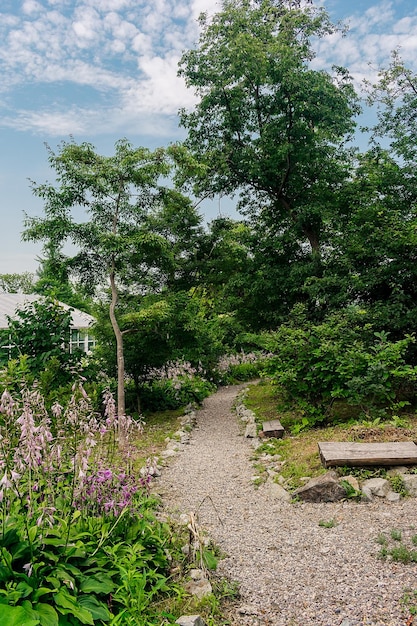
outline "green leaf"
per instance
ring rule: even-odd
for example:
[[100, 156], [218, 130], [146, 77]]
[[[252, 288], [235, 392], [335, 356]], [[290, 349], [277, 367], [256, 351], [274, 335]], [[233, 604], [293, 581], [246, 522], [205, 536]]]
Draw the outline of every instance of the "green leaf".
[[213, 570], [217, 570], [218, 560], [212, 552], [208, 550], [204, 550], [203, 555], [204, 562], [208, 569]]
[[33, 587], [23, 581], [22, 581], [20, 582], [19, 582], [16, 588], [19, 592], [22, 598], [27, 597], [33, 592]]
[[94, 576], [89, 576], [82, 580], [80, 587], [80, 591], [87, 593], [99, 593], [108, 594], [114, 591], [115, 586], [111, 579], [105, 576], [99, 578]]
[[106, 605], [98, 600], [94, 596], [88, 595], [90, 596], [79, 596], [78, 601], [79, 605], [89, 610], [92, 615], [94, 620], [109, 621], [112, 616]]
[[40, 622], [32, 608], [31, 604], [28, 602], [18, 606], [11, 607], [7, 605], [1, 605], [1, 626], [36, 626], [40, 624]]
[[56, 594], [54, 596], [55, 603], [59, 612], [63, 614], [70, 614], [78, 619], [81, 623], [93, 626], [94, 622], [91, 612], [78, 604], [77, 598], [69, 594], [67, 590], [63, 588]]
[[35, 611], [36, 611], [40, 618], [40, 622], [41, 626], [58, 626], [59, 622], [58, 614], [52, 606], [43, 603], [39, 603], [34, 606]]
[[56, 588], [54, 589], [43, 587], [39, 587], [34, 593], [32, 597], [32, 601], [36, 601], [41, 597], [49, 593], [54, 593], [58, 590]]

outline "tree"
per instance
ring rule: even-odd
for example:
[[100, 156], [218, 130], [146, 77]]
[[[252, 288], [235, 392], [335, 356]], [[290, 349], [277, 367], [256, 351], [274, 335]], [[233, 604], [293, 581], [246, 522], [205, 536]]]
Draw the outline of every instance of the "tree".
[[203, 166], [194, 178], [194, 191], [210, 195], [240, 193], [240, 209], [253, 215], [276, 234], [290, 230], [301, 248], [319, 258], [327, 220], [334, 210], [333, 195], [350, 173], [350, 155], [342, 146], [354, 128], [353, 116], [359, 111], [357, 98], [346, 69], [334, 68], [333, 74], [311, 68], [311, 62], [314, 56], [311, 40], [329, 34], [335, 30], [324, 10], [307, 5], [300, 9], [300, 2], [265, 0], [223, 0], [221, 11], [210, 20], [204, 13], [200, 18], [202, 31], [197, 49], [185, 52], [181, 60], [179, 73], [195, 91], [199, 101], [194, 110], [181, 112], [181, 124], [189, 131], [185, 143]]
[[417, 75], [407, 68], [400, 56], [397, 49], [392, 54], [390, 66], [379, 72], [379, 81], [372, 87], [369, 99], [370, 103], [377, 103], [378, 109], [378, 123], [373, 127], [374, 141], [379, 137], [388, 138], [391, 143], [391, 147], [396, 155], [406, 164], [416, 165], [417, 157]]
[[34, 281], [35, 277], [33, 273], [29, 272], [24, 272], [22, 273], [18, 273], [0, 274], [0, 291], [10, 293], [21, 293], [28, 294], [33, 293], [34, 289]]
[[160, 184], [161, 179], [169, 174], [170, 167], [165, 153], [161, 148], [153, 152], [143, 147], [135, 148], [126, 139], [116, 142], [114, 156], [107, 157], [97, 154], [91, 144], [85, 143], [63, 142], [57, 155], [49, 148], [49, 162], [56, 172], [57, 184], [33, 185], [33, 192], [45, 201], [45, 216], [40, 218], [26, 218], [24, 240], [46, 241], [51, 250], [60, 250], [65, 240], [75, 245], [76, 253], [67, 259], [65, 266], [70, 274], [77, 277], [91, 292], [98, 286], [110, 287], [109, 315], [116, 342], [118, 387], [117, 400], [119, 416], [125, 414], [125, 391], [124, 382], [125, 372], [123, 338], [125, 330], [121, 329], [117, 315], [117, 308], [120, 291], [127, 285], [139, 294], [152, 288], [157, 271], [168, 275], [173, 261], [172, 247], [167, 237], [152, 230], [152, 218], [167, 201], [184, 204], [182, 197], [172, 194]]

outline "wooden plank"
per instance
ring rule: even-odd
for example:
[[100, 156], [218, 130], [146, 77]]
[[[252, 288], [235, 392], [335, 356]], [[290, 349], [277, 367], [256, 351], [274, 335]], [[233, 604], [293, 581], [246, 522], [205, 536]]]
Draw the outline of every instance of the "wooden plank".
[[282, 438], [284, 434], [284, 429], [279, 420], [272, 420], [263, 423], [262, 429], [265, 436], [268, 437]]
[[413, 442], [362, 443], [350, 442], [318, 442], [320, 456], [322, 463], [325, 467], [334, 466], [374, 466], [417, 465], [417, 445]]

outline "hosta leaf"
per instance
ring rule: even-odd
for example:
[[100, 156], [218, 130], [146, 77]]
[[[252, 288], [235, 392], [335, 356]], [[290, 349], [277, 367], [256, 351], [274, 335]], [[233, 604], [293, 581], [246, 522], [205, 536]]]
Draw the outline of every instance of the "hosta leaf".
[[94, 621], [91, 612], [78, 604], [77, 598], [70, 595], [66, 589], [61, 589], [58, 593], [54, 595], [54, 598], [58, 611], [64, 614], [70, 614], [78, 619], [83, 624], [94, 626]]
[[32, 600], [32, 601], [36, 601], [41, 597], [49, 593], [53, 593], [57, 591], [57, 589], [53, 589], [44, 587], [40, 587], [33, 593]]
[[114, 591], [115, 586], [110, 578], [103, 576], [100, 579], [94, 576], [90, 576], [83, 579], [80, 585], [80, 591], [87, 593], [99, 593], [108, 594]]
[[42, 603], [38, 603], [34, 608], [40, 619], [40, 626], [58, 626], [59, 622], [58, 615], [56, 611], [52, 606]]
[[40, 622], [32, 608], [29, 602], [26, 605], [18, 606], [1, 605], [1, 626], [38, 626]]
[[92, 615], [95, 620], [109, 621], [112, 617], [110, 612], [105, 604], [99, 601], [93, 596], [80, 596], [78, 599], [78, 603], [82, 606], [90, 611]]

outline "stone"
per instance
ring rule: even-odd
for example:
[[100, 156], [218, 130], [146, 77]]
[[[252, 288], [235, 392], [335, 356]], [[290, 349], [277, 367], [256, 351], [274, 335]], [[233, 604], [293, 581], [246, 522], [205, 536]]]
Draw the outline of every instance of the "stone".
[[238, 613], [242, 615], [258, 615], [259, 611], [257, 607], [253, 605], [241, 605], [237, 610]]
[[392, 502], [399, 502], [400, 498], [401, 500], [401, 496], [399, 493], [392, 491], [391, 491], [387, 494], [386, 499], [387, 501]]
[[182, 449], [183, 447], [181, 443], [177, 441], [171, 441], [167, 444], [167, 448], [165, 449], [169, 450], [178, 451]]
[[254, 450], [257, 450], [262, 444], [262, 443], [258, 437], [255, 437], [251, 439], [251, 445]]
[[206, 579], [206, 577], [204, 572], [202, 569], [198, 569], [196, 568], [190, 570], [189, 574], [191, 578], [191, 579], [196, 581]]
[[185, 589], [188, 593], [197, 597], [200, 599], [212, 593], [212, 587], [210, 583], [207, 579], [202, 579], [195, 581], [190, 581], [185, 585]]
[[417, 497], [417, 475], [415, 474], [403, 474], [402, 477], [404, 485], [409, 495], [413, 497]]
[[271, 497], [280, 501], [291, 502], [292, 498], [291, 494], [287, 491], [280, 484], [273, 482], [268, 482], [268, 491]]
[[389, 481], [385, 479], [381, 478], [374, 478], [366, 480], [362, 483], [362, 492], [368, 500], [373, 500], [374, 496], [382, 498], [387, 497], [388, 493], [392, 491]]
[[298, 496], [302, 500], [306, 502], [334, 502], [343, 499], [346, 495], [345, 489], [339, 484], [334, 472], [327, 472], [326, 474], [310, 480], [306, 485], [299, 488], [294, 491], [294, 495]]
[[241, 412], [240, 417], [241, 421], [249, 423], [255, 421], [255, 416], [253, 412], [247, 409], [245, 409]]
[[245, 432], [245, 438], [256, 438], [257, 436], [257, 428], [256, 423], [252, 422], [249, 422], [246, 427]]
[[390, 468], [387, 472], [387, 476], [392, 477], [392, 476], [396, 476], [404, 474], [406, 474], [409, 472], [409, 468], [408, 468], [404, 466], [395, 466], [397, 467]]
[[199, 615], [189, 615], [187, 616], [182, 616], [174, 623], [179, 625], [180, 626], [206, 626], [206, 624], [203, 620]]
[[167, 449], [167, 450], [162, 451], [160, 455], [163, 458], [167, 458], [171, 457], [176, 456], [177, 452], [175, 450], [171, 449]]

